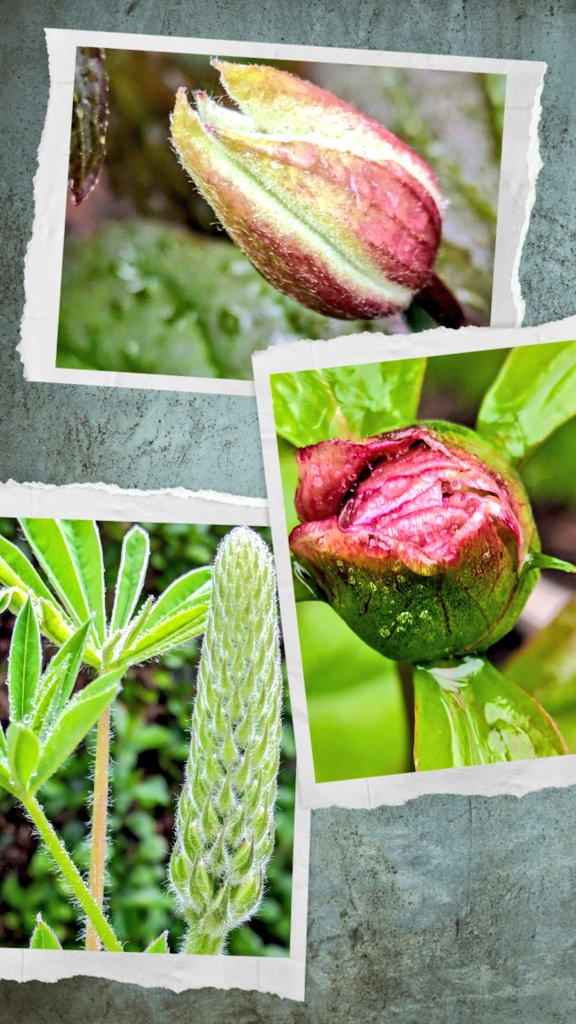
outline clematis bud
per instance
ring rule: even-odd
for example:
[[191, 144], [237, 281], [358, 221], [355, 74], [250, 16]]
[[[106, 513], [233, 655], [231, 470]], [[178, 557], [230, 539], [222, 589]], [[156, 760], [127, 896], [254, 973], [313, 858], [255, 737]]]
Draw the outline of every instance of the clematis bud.
[[301, 522], [290, 534], [291, 550], [326, 599], [364, 641], [387, 657], [404, 662], [423, 662], [484, 650], [512, 628], [537, 578], [530, 553], [540, 547], [530, 505], [520, 479], [506, 461], [474, 432], [448, 423], [426, 422], [359, 441], [329, 440], [298, 450], [299, 478], [295, 505]]
[[181, 162], [230, 235], [258, 269], [276, 287], [315, 311], [340, 319], [371, 318], [389, 315], [404, 309], [431, 278], [440, 239], [443, 199], [434, 174], [423, 160], [382, 125], [322, 88], [272, 67], [213, 61], [228, 95], [237, 103], [238, 111], [221, 106], [201, 92], [195, 93], [195, 110], [187, 101], [185, 90], [179, 89], [172, 118], [172, 139]]

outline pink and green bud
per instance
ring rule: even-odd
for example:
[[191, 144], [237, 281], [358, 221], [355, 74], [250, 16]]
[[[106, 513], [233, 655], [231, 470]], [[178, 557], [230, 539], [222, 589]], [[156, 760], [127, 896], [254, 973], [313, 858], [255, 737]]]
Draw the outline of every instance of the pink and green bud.
[[181, 162], [226, 229], [263, 276], [281, 290], [315, 311], [343, 319], [374, 318], [403, 310], [431, 278], [440, 240], [443, 199], [434, 173], [422, 159], [382, 125], [320, 87], [272, 67], [215, 61], [224, 87], [238, 109], [224, 107], [201, 92], [195, 94], [195, 107], [189, 105], [184, 88], [179, 90], [172, 118], [172, 139]]
[[290, 547], [297, 560], [311, 576], [319, 592], [364, 641], [387, 657], [404, 662], [425, 662], [484, 650], [512, 629], [539, 575], [530, 555], [540, 547], [528, 499], [520, 479], [503, 457], [471, 430], [446, 423], [426, 422], [359, 441], [329, 440], [298, 450], [299, 478], [295, 505], [301, 522], [290, 534]]

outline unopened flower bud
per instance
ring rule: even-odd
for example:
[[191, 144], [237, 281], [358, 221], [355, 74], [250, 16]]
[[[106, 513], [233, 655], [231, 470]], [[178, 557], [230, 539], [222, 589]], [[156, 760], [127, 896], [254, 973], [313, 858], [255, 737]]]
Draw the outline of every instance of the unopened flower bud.
[[403, 662], [424, 662], [486, 649], [513, 627], [539, 573], [531, 565], [530, 552], [538, 550], [539, 542], [528, 499], [520, 479], [510, 465], [475, 432], [447, 423], [429, 422], [358, 441], [328, 440], [297, 451], [300, 478], [295, 504], [301, 523], [290, 535], [290, 547], [298, 562], [311, 574], [317, 588], [360, 638], [384, 655]]
[[374, 318], [403, 310], [431, 278], [441, 235], [442, 196], [433, 172], [421, 158], [382, 125], [324, 89], [272, 67], [213, 61], [227, 92], [240, 109], [232, 110], [215, 102], [200, 92], [195, 94], [195, 108], [189, 105], [184, 89], [179, 90], [172, 119], [172, 139], [181, 162], [230, 235], [267, 280], [312, 310], [341, 319]]
[[176, 841], [170, 867], [171, 884], [187, 923], [186, 951], [192, 953], [220, 953], [227, 934], [255, 912], [262, 896], [266, 866], [274, 845], [274, 813], [279, 755], [282, 690], [274, 567], [270, 552], [261, 537], [245, 527], [229, 532], [220, 544], [215, 561], [212, 594], [199, 667], [197, 693], [192, 718], [191, 743], [186, 780], [180, 796], [176, 824]]

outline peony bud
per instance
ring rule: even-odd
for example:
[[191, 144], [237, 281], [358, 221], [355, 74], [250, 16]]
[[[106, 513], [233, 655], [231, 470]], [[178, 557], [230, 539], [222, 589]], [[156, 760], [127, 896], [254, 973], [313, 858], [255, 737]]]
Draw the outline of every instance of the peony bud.
[[365, 642], [389, 658], [407, 662], [424, 662], [484, 650], [512, 628], [538, 576], [529, 554], [540, 546], [530, 506], [520, 479], [506, 461], [473, 431], [447, 423], [426, 422], [359, 441], [329, 440], [298, 450], [299, 482], [295, 504], [301, 523], [290, 535], [291, 552], [311, 575], [322, 595]]
[[405, 308], [431, 278], [440, 239], [443, 199], [434, 174], [423, 160], [382, 125], [322, 88], [272, 67], [213, 61], [228, 94], [240, 111], [221, 106], [200, 92], [195, 94], [196, 109], [189, 106], [184, 88], [179, 90], [172, 119], [172, 139], [181, 162], [230, 235], [257, 268], [276, 287], [317, 312], [345, 319], [368, 318], [390, 315]]

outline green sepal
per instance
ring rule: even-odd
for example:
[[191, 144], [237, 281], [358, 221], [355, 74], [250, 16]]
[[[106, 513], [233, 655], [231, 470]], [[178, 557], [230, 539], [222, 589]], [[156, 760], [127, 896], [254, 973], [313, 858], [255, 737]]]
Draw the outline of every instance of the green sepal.
[[561, 571], [569, 573], [576, 573], [576, 565], [562, 559], [552, 556], [547, 555], [541, 552], [536, 551], [528, 553], [521, 571], [525, 572], [534, 569], [548, 569]]

